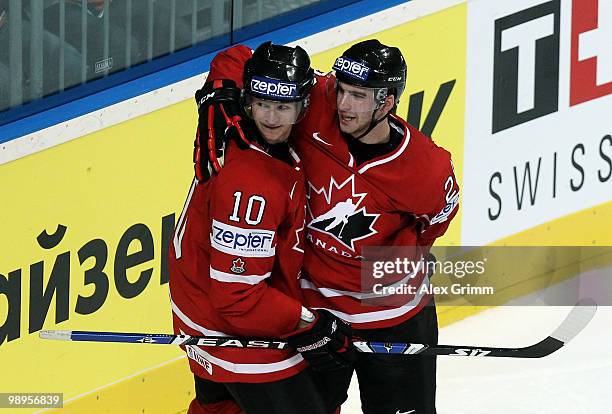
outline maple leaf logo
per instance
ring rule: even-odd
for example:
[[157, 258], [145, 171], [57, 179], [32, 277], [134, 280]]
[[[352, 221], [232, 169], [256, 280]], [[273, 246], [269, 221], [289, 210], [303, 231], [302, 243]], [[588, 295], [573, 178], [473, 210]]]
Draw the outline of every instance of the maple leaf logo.
[[237, 258], [232, 261], [232, 266], [230, 269], [233, 273], [241, 274], [245, 272], [245, 268], [244, 267], [245, 263], [241, 258]]
[[342, 183], [337, 182], [334, 177], [330, 177], [330, 183], [328, 188], [317, 188], [308, 181], [307, 197], [308, 225], [309, 229], [327, 234], [351, 250], [355, 251], [354, 242], [377, 233], [373, 226], [379, 214], [367, 213], [365, 206], [361, 206], [362, 202], [368, 193], [357, 193], [355, 189], [355, 177], [352, 175]]

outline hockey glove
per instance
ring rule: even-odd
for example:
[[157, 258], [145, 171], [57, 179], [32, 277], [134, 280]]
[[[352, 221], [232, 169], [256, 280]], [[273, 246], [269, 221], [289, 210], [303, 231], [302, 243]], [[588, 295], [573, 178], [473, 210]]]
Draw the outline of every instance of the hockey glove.
[[240, 125], [240, 90], [232, 80], [216, 80], [207, 82], [195, 94], [195, 98], [198, 108], [198, 126], [194, 146], [193, 159], [196, 179], [201, 183], [207, 181], [213, 174], [217, 174], [223, 166], [224, 162], [225, 147], [231, 137], [236, 137], [239, 143], [249, 144]]
[[319, 371], [326, 371], [348, 367], [356, 360], [356, 351], [351, 342], [352, 336], [352, 330], [349, 324], [335, 316], [327, 310], [320, 309], [315, 312], [315, 320], [309, 325], [290, 334], [285, 337], [290, 346], [297, 350], [309, 363], [314, 370]]

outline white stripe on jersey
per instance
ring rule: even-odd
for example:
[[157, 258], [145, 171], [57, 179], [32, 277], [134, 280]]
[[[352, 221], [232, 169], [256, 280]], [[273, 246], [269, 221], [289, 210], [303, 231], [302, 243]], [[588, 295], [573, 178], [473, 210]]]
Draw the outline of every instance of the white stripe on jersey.
[[[374, 162], [369, 163], [367, 162], [357, 171], [362, 174], [369, 169], [376, 166], [387, 163], [393, 160], [401, 155], [407, 147], [410, 140], [410, 133], [408, 129], [404, 127], [403, 131], [399, 131], [402, 135], [406, 134], [405, 135], [403, 142], [400, 148], [389, 156]], [[389, 124], [397, 130], [394, 124], [391, 122]]]
[[224, 272], [214, 269], [211, 265], [210, 270], [210, 277], [215, 280], [222, 282], [235, 283], [243, 283], [252, 285], [256, 285], [265, 279], [271, 276], [271, 271], [263, 275], [238, 275]]
[[292, 367], [303, 361], [303, 357], [299, 353], [282, 361], [271, 363], [254, 363], [250, 364], [246, 363], [235, 363], [221, 359], [212, 355], [198, 347], [193, 346], [192, 351], [212, 363], [230, 372], [238, 374], [263, 374], [281, 371]]
[[[389, 309], [351, 314], [324, 307], [311, 306], [315, 309], [326, 309], [338, 317], [350, 323], [361, 323], [376, 322], [399, 317], [415, 309], [421, 302], [425, 295], [422, 291], [426, 290], [419, 287], [416, 294], [412, 298], [412, 299], [402, 306]], [[344, 291], [328, 288], [317, 287], [311, 282], [302, 278], [300, 282], [302, 289], [309, 289], [314, 290], [325, 297], [351, 297], [359, 300], [369, 298], [383, 297], [388, 295]], [[421, 286], [425, 285], [430, 286], [429, 278], [426, 275]], [[359, 309], [364, 309], [364, 307], [359, 306]], [[427, 291], [431, 290], [428, 287]]]
[[177, 227], [175, 230], [173, 240], [173, 244], [175, 252], [175, 257], [179, 260], [182, 256], [182, 239], [184, 235], [186, 228], [186, 221], [185, 216], [192, 197], [195, 189], [197, 185], [197, 181], [194, 177], [189, 192], [182, 211], [178, 221]]
[[[318, 287], [310, 281], [304, 278], [300, 279], [300, 287], [303, 289], [309, 289], [318, 291], [323, 297], [331, 297], [348, 296], [359, 300], [383, 297], [396, 295], [396, 292], [381, 294], [383, 293], [367, 292], [359, 292], [347, 291], [330, 288]], [[406, 277], [390, 285], [385, 285], [386, 288], [395, 287], [399, 287], [406, 284], [411, 279], [413, 274], [408, 274]], [[422, 282], [423, 285], [429, 286], [429, 279], [425, 276]], [[421, 297], [422, 295], [418, 291], [417, 296]]]
[[231, 336], [219, 331], [209, 330], [194, 322], [182, 312], [172, 299], [171, 294], [170, 296], [171, 306], [174, 314], [186, 325], [191, 328], [195, 330], [200, 332], [206, 336]]
[[[193, 346], [192, 351], [212, 363], [230, 372], [238, 374], [260, 374], [276, 372], [293, 367], [303, 361], [303, 357], [299, 353], [291, 357], [281, 361], [273, 363], [263, 363], [245, 364], [235, 363], [213, 356], [199, 347]], [[207, 336], [230, 336], [222, 332], [210, 330], [201, 326], [193, 321], [182, 312], [170, 297], [173, 313], [187, 326]]]
[[403, 306], [395, 308], [356, 314], [349, 314], [332, 309], [321, 307], [310, 307], [313, 309], [325, 309], [332, 313], [336, 316], [350, 323], [361, 323], [376, 322], [384, 320], [396, 318], [404, 315], [414, 309], [419, 304], [422, 297], [416, 297], [407, 304]]
[[301, 161], [298, 155], [295, 151], [290, 145], [289, 148], [289, 152], [293, 159], [295, 163], [299, 163]]

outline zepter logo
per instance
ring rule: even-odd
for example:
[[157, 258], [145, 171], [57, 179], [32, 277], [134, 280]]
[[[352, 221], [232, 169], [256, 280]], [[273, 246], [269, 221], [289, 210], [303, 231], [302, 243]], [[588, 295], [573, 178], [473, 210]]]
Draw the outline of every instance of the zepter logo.
[[254, 76], [251, 81], [251, 91], [268, 96], [272, 98], [292, 98], [297, 97], [297, 88], [296, 84], [289, 82], [284, 82], [273, 79]]
[[370, 69], [366, 66], [360, 63], [344, 57], [338, 57], [333, 66], [334, 70], [341, 72], [346, 75], [363, 81], [367, 80]]
[[275, 249], [273, 243], [275, 232], [270, 230], [254, 229], [245, 229], [214, 220], [212, 226], [211, 243], [212, 247], [220, 251], [230, 254], [246, 257], [270, 257], [275, 255]]

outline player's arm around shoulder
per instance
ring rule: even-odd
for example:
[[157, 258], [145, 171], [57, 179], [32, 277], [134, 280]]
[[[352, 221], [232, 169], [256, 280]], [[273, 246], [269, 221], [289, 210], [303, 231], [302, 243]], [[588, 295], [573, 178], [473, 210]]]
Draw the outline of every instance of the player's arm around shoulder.
[[330, 72], [325, 73], [317, 70], [315, 70], [315, 83], [311, 92], [311, 108], [315, 108], [314, 110], [318, 112], [322, 110], [329, 110], [333, 112], [335, 110], [336, 102], [336, 77]]
[[315, 79], [314, 84], [310, 92], [309, 101], [309, 108], [304, 117], [296, 126], [299, 135], [301, 132], [303, 138], [311, 139], [312, 130], [317, 130], [321, 127], [322, 119], [327, 119], [334, 116], [335, 112], [336, 99], [335, 84], [336, 79], [331, 72], [325, 73], [315, 69]]
[[[277, 256], [278, 229], [285, 217], [287, 205], [277, 184], [263, 182], [267, 174], [254, 168], [250, 170], [229, 162], [216, 179], [210, 202], [211, 222], [210, 299], [213, 305], [220, 315], [243, 336], [278, 336], [293, 331], [299, 323], [302, 308], [300, 300], [269, 285], [271, 278], [281, 278], [287, 276], [276, 272], [275, 260], [286, 260]], [[294, 265], [299, 269], [302, 260]]]
[[244, 45], [235, 45], [217, 54], [213, 59], [211, 63], [207, 81], [211, 81], [219, 79], [230, 79], [234, 81], [239, 88], [242, 88], [242, 78], [244, 66], [246, 62], [252, 55], [252, 50], [248, 47]]

